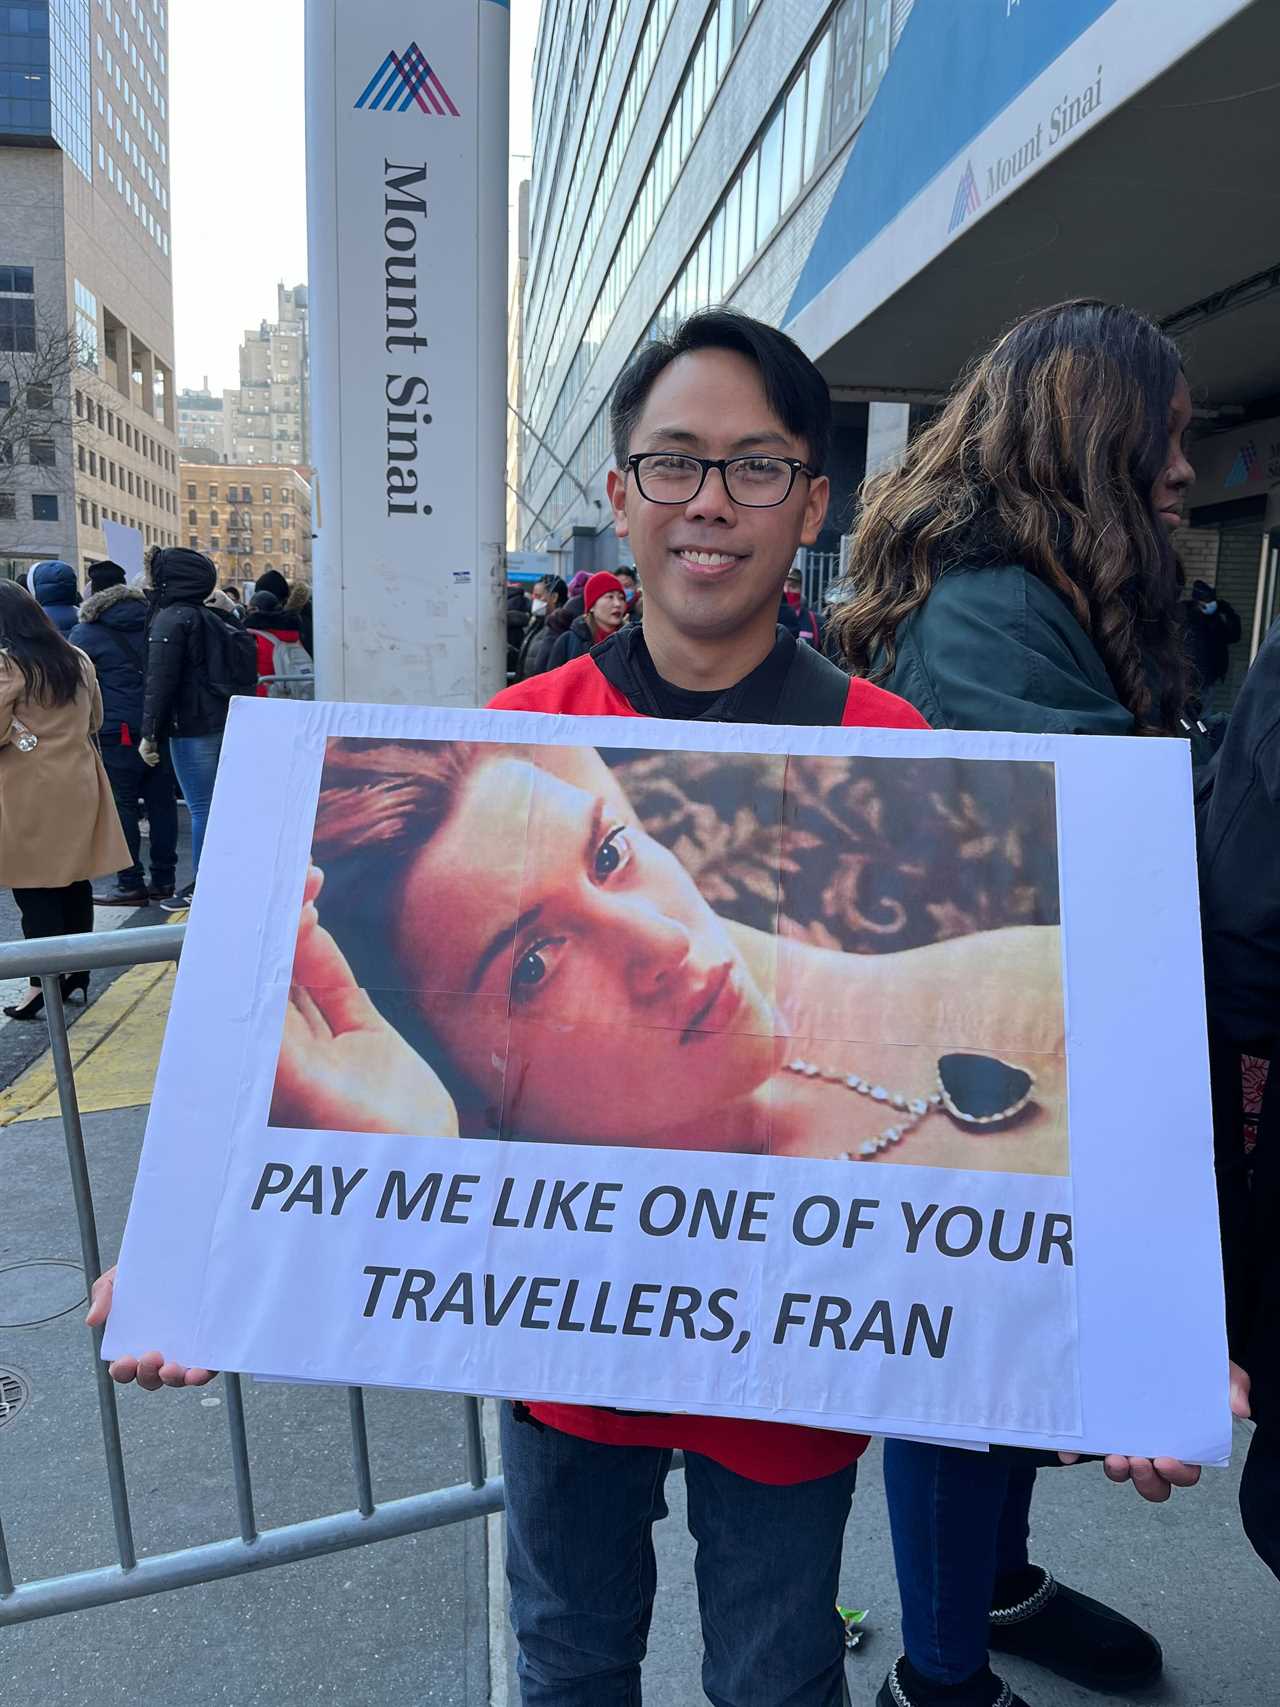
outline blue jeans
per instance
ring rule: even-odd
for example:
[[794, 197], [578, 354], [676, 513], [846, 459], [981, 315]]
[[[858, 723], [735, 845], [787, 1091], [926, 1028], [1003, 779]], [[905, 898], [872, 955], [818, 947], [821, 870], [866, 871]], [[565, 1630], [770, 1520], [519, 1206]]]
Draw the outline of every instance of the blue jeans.
[[191, 815], [193, 880], [198, 871], [222, 742], [222, 733], [208, 735], [170, 738], [169, 748], [174, 770]]
[[[502, 1454], [506, 1483], [507, 1565], [523, 1707], [640, 1707], [643, 1660], [657, 1579], [651, 1526], [668, 1514], [662, 1490], [672, 1457], [667, 1449], [602, 1445], [516, 1419], [509, 1404], [502, 1407]], [[843, 1707], [843, 1632], [835, 1607], [843, 1534], [854, 1490], [856, 1466], [821, 1479], [787, 1487], [750, 1482], [704, 1456], [689, 1453], [685, 1471], [689, 1527], [697, 1543], [696, 1574], [704, 1644], [703, 1687], [714, 1707]]]
[[947, 1685], [963, 1682], [987, 1665], [989, 1617], [996, 1578], [1026, 1568], [1030, 1505], [1036, 1468], [1015, 1465], [1005, 1453], [981, 1453], [889, 1439], [884, 1442], [884, 1475], [902, 1614], [903, 1642], [907, 1658], [923, 1675]]

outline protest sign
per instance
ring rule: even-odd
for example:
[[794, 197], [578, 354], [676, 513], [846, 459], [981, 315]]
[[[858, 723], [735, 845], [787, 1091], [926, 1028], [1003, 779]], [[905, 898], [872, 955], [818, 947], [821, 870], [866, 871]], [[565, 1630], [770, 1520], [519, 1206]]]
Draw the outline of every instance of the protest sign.
[[[282, 1376], [766, 1418], [876, 1432], [1222, 1460], [1229, 1438], [1187, 749], [1178, 742], [690, 724], [465, 711], [235, 701], [228, 727], [201, 879], [166, 1038], [106, 1345], [107, 1355], [158, 1345], [181, 1362]], [[263, 877], [254, 892], [218, 878], [242, 865], [251, 839]]]

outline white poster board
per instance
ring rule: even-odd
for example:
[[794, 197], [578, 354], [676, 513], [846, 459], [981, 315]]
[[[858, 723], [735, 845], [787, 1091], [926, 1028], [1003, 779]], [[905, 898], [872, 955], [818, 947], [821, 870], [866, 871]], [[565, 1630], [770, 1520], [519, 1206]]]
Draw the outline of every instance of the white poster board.
[[[1230, 1441], [1188, 759], [1183, 743], [938, 732], [782, 728], [235, 700], [121, 1262], [106, 1355], [158, 1347], [181, 1362], [281, 1376], [773, 1419], [860, 1431], [1224, 1461]], [[217, 873], [242, 870], [250, 838], [265, 880], [251, 897]]]
[[109, 558], [125, 570], [127, 585], [141, 586], [144, 578], [145, 564], [143, 535], [138, 528], [104, 519], [102, 524]]
[[508, 10], [502, 0], [391, 0], [306, 0], [308, 226], [313, 447], [319, 495], [313, 555], [317, 687], [324, 698], [472, 705], [485, 701], [505, 683], [503, 546], [505, 542]]

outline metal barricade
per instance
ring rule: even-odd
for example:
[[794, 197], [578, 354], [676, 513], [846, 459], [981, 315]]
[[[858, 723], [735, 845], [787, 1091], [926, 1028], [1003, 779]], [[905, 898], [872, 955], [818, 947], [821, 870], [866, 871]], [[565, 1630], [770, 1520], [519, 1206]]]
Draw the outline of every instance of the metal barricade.
[[288, 698], [311, 701], [315, 698], [315, 677], [285, 676], [259, 676], [259, 686], [267, 687], [267, 697]]
[[[466, 1482], [379, 1504], [374, 1494], [362, 1387], [347, 1389], [355, 1505], [348, 1510], [262, 1531], [258, 1529], [239, 1375], [223, 1373], [238, 1535], [141, 1559], [136, 1554], [114, 1384], [101, 1357], [102, 1329], [91, 1329], [93, 1369], [105, 1459], [106, 1486], [115, 1532], [117, 1563], [42, 1580], [15, 1581], [0, 1511], [0, 1627], [97, 1605], [103, 1605], [314, 1557], [491, 1514], [503, 1506], [502, 1478], [488, 1476], [478, 1400], [463, 1398]], [[185, 927], [171, 926], [0, 944], [0, 979], [39, 975], [45, 999], [52, 1055], [87, 1289], [91, 1290], [103, 1269], [59, 974], [178, 960]]]

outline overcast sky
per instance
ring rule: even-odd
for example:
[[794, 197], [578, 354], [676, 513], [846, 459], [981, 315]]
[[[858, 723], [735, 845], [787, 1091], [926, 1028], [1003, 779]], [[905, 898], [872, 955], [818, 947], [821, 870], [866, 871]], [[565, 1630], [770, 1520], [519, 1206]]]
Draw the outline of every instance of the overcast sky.
[[[275, 316], [276, 285], [303, 283], [307, 275], [305, 183], [303, 0], [170, 0], [170, 152], [177, 386], [200, 387], [206, 375], [215, 394], [238, 385], [238, 347], [245, 330]], [[512, 184], [528, 174], [531, 69], [538, 0], [512, 0]]]

